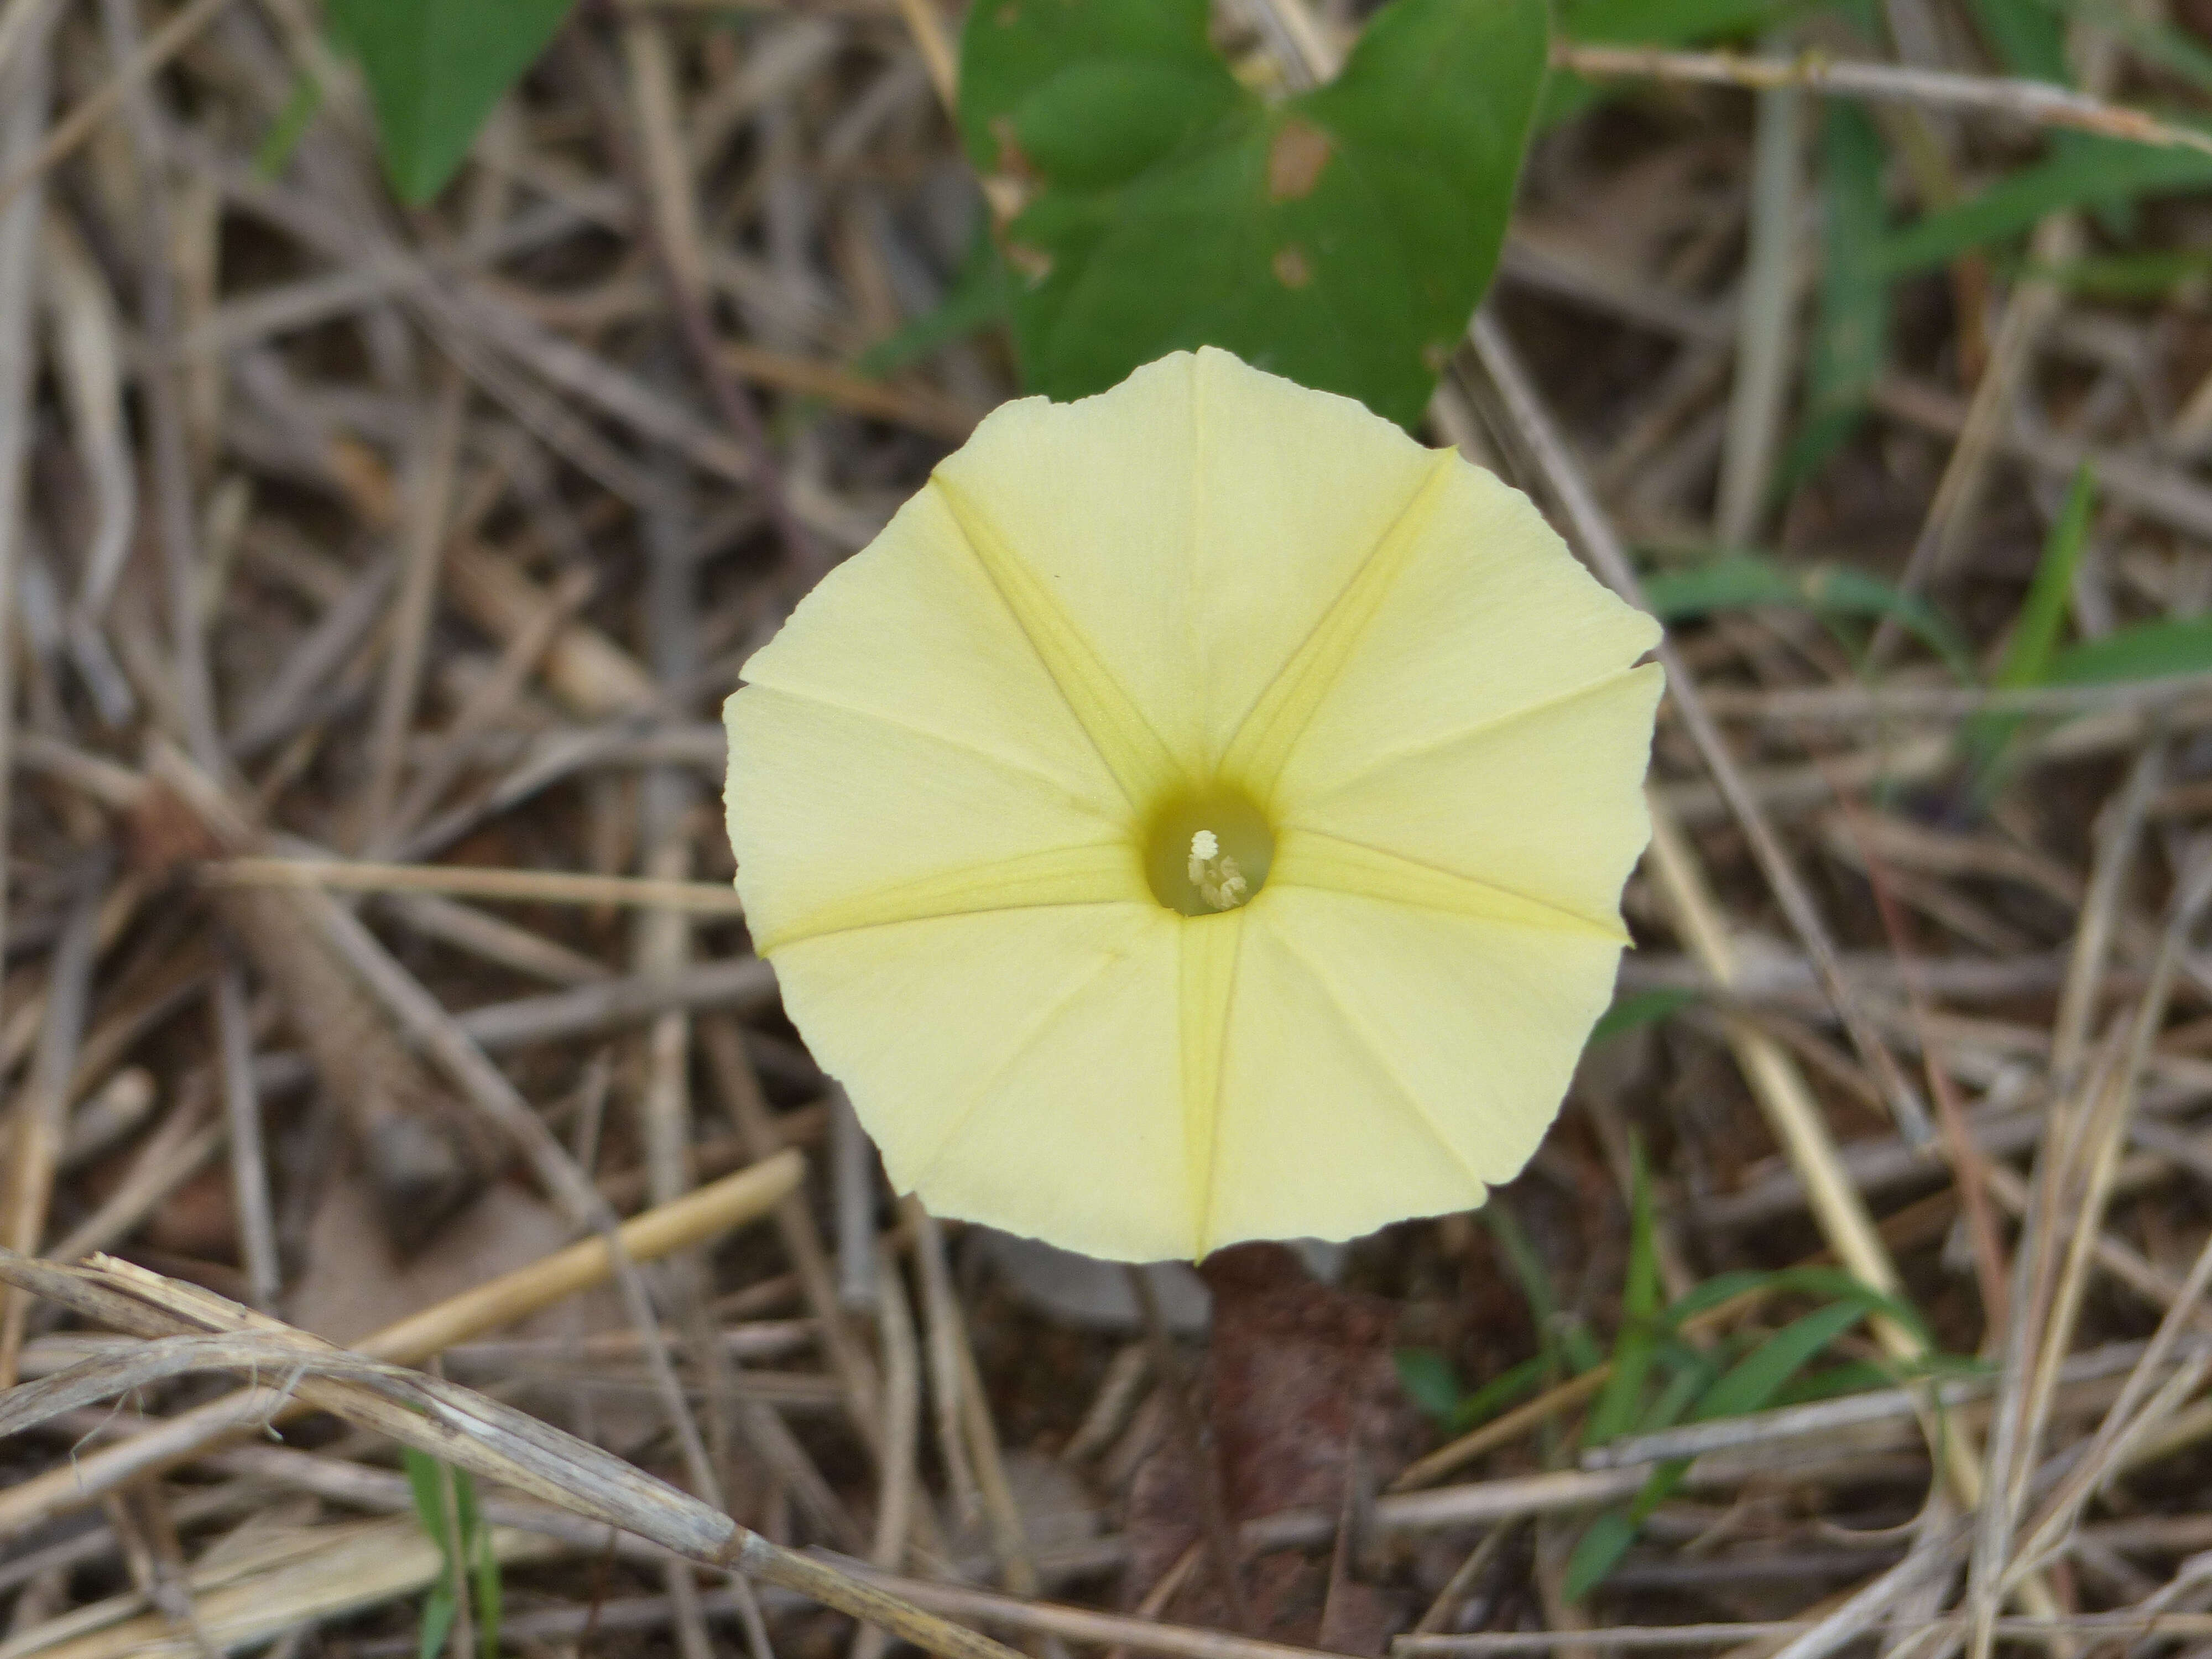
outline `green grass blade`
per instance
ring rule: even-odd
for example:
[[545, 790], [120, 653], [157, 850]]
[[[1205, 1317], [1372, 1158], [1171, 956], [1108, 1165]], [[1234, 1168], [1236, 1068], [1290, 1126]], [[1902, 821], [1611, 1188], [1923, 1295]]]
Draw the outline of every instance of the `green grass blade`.
[[[402, 1448], [404, 1469], [416, 1518], [447, 1563], [447, 1571], [427, 1594], [420, 1628], [420, 1659], [432, 1659], [443, 1650], [459, 1615], [460, 1585], [469, 1583], [477, 1618], [477, 1651], [482, 1659], [496, 1659], [501, 1589], [499, 1564], [491, 1546], [491, 1530], [483, 1519], [473, 1479], [465, 1470], [454, 1469], [413, 1447]], [[460, 1533], [457, 1547], [448, 1519], [447, 1492], [452, 1497], [451, 1515]]]
[[459, 1601], [449, 1582], [441, 1580], [427, 1593], [418, 1630], [418, 1659], [436, 1659], [443, 1652], [459, 1614]]
[[1611, 1510], [1597, 1516], [1578, 1539], [1570, 1558], [1562, 1588], [1563, 1597], [1570, 1602], [1579, 1602], [1608, 1575], [1633, 1542], [1639, 1528], [1626, 1510]]
[[1578, 40], [1669, 45], [1742, 37], [1759, 33], [1807, 8], [1806, 0], [1567, 0], [1559, 8], [1561, 31]]
[[1772, 1335], [1723, 1375], [1698, 1401], [1692, 1413], [1692, 1420], [1705, 1421], [1745, 1414], [1762, 1409], [1790, 1379], [1832, 1341], [1866, 1316], [1869, 1310], [1861, 1303], [1838, 1303], [1806, 1314]]
[[1516, 1364], [1461, 1400], [1449, 1423], [1450, 1432], [1460, 1435], [1474, 1428], [1538, 1390], [1554, 1369], [1549, 1356], [1540, 1353]]
[[466, 1470], [453, 1468], [448, 1471], [453, 1485], [455, 1512], [462, 1538], [465, 1543], [474, 1539], [482, 1528], [474, 1479]]
[[1601, 1359], [1586, 1329], [1563, 1321], [1542, 1261], [1510, 1206], [1494, 1198], [1480, 1213], [1515, 1273], [1527, 1301], [1547, 1360], [1554, 1374], [1578, 1374], [1594, 1368]]
[[[1813, 8], [1814, 0], [1565, 0], [1558, 9], [1558, 27], [1564, 36], [1581, 43], [1673, 46], [1741, 40], [1754, 36]], [[1549, 127], [1608, 98], [1620, 95], [1631, 83], [1614, 81], [1593, 82], [1566, 70], [1552, 74], [1539, 106], [1538, 126]]]
[[1509, 1206], [1493, 1200], [1480, 1212], [1516, 1275], [1536, 1325], [1540, 1328], [1552, 1323], [1558, 1311], [1548, 1278], [1533, 1245]]
[[914, 318], [862, 354], [855, 363], [856, 371], [870, 378], [884, 379], [927, 358], [945, 347], [1009, 319], [1010, 293], [1006, 268], [985, 227], [942, 301], [933, 309]]
[[1771, 1287], [1778, 1275], [1774, 1271], [1732, 1270], [1704, 1280], [1666, 1309], [1662, 1321], [1671, 1328], [1703, 1312], [1753, 1290]]
[[2065, 622], [2072, 591], [2095, 507], [2095, 483], [2093, 471], [2086, 462], [2077, 470], [2061, 513], [2051, 526], [2012, 637], [1993, 681], [2000, 688], [2029, 688], [2041, 684], [2048, 672]]
[[1443, 1355], [1431, 1348], [1397, 1348], [1394, 1352], [1394, 1362], [1402, 1391], [1420, 1411], [1440, 1423], [1449, 1423], [1459, 1411], [1463, 1392], [1456, 1372]]
[[1562, 1592], [1571, 1602], [1583, 1599], [1613, 1570], [1654, 1510], [1678, 1487], [1690, 1466], [1687, 1461], [1676, 1461], [1655, 1467], [1636, 1498], [1626, 1509], [1607, 1510], [1592, 1522], [1572, 1552]]
[[360, 58], [375, 111], [386, 171], [395, 191], [409, 204], [427, 203], [447, 183], [495, 104], [531, 65], [568, 15], [574, 0], [329, 0], [328, 13], [337, 33]]
[[1930, 648], [1961, 678], [1972, 678], [1971, 657], [1955, 629], [1920, 596], [1901, 592], [1890, 583], [1846, 566], [1788, 567], [1763, 554], [1721, 554], [1689, 568], [1656, 572], [1644, 578], [1644, 592], [1654, 612], [1667, 623], [1690, 620], [1717, 611], [1765, 606], [1804, 609], [1823, 617], [1871, 620], [1892, 616]]
[[1656, 616], [1667, 622], [1692, 620], [1716, 611], [1764, 605], [1797, 605], [1803, 598], [1799, 586], [1775, 562], [1756, 555], [1719, 556], [1686, 569], [1655, 572], [1644, 577], [1644, 592]]
[[2212, 156], [2192, 149], [2156, 148], [2086, 135], [2068, 135], [2074, 142], [2054, 147], [2050, 158], [2014, 173], [1966, 201], [1928, 215], [1887, 238], [1880, 252], [1879, 267], [1893, 278], [1949, 263], [1965, 252], [2022, 234], [2051, 212], [2136, 201], [2139, 198], [2202, 190], [2212, 185]]
[[[1719, 1376], [1708, 1383], [1701, 1354], [1675, 1376], [1668, 1398], [1646, 1427], [1668, 1427], [1687, 1401], [1690, 1420], [1703, 1421], [1744, 1414], [1764, 1408], [1830, 1343], [1879, 1307], [1887, 1312], [1893, 1300], [1841, 1277], [1852, 1292], [1847, 1298], [1807, 1314], [1771, 1336]], [[1612, 1571], [1651, 1513], [1680, 1483], [1690, 1465], [1680, 1460], [1656, 1467], [1636, 1498], [1626, 1510], [1609, 1510], [1592, 1522], [1571, 1556], [1565, 1592], [1570, 1600], [1581, 1600]], [[1794, 1270], [1785, 1273], [1727, 1275], [1727, 1295], [1711, 1294], [1719, 1279], [1703, 1287], [1708, 1305], [1752, 1287], [1743, 1280], [1774, 1282], [1799, 1279], [1790, 1288], [1809, 1288], [1799, 1275], [1823, 1270]], [[1695, 1291], [1668, 1310], [1670, 1319], [1696, 1296]]]
[[1680, 1342], [1669, 1342], [1661, 1346], [1660, 1358], [1673, 1374], [1635, 1426], [1638, 1432], [1654, 1432], [1674, 1426], [1716, 1380], [1719, 1372], [1713, 1358]]
[[2082, 295], [2116, 300], [2154, 300], [2164, 298], [2178, 285], [2212, 272], [2212, 249], [2172, 249], [2132, 253], [2087, 257], [2059, 262], [2020, 261], [2017, 275], [2051, 283]]
[[1869, 1316], [1887, 1318], [1915, 1334], [1925, 1346], [1934, 1348], [1936, 1342], [1916, 1309], [1905, 1301], [1873, 1289], [1840, 1268], [1811, 1267], [1770, 1271], [1741, 1270], [1717, 1275], [1700, 1284], [1669, 1306], [1661, 1318], [1670, 1329], [1704, 1311], [1752, 1290], [1765, 1290], [1772, 1294], [1796, 1294], [1825, 1301], [1846, 1303], [1862, 1309]]
[[1647, 1024], [1656, 1024], [1699, 1000], [1696, 992], [1677, 989], [1659, 989], [1619, 997], [1600, 1018], [1593, 1027], [1586, 1045], [1592, 1048]]
[[2161, 620], [2133, 625], [2098, 639], [2081, 641], [2057, 653], [2048, 666], [2045, 684], [2054, 685], [2117, 684], [2212, 672], [2212, 616]]
[[1972, 10], [1978, 27], [2008, 73], [2055, 84], [2070, 84], [2071, 77], [2067, 56], [2064, 20], [2055, 9], [2034, 0], [1972, 0]]
[[281, 176], [322, 106], [325, 97], [320, 82], [304, 70], [296, 76], [289, 98], [255, 151], [252, 164], [253, 177], [261, 183], [271, 183]]
[[1585, 1424], [1584, 1444], [1600, 1445], [1632, 1428], [1639, 1413], [1657, 1338], [1656, 1318], [1660, 1308], [1655, 1221], [1648, 1175], [1640, 1146], [1631, 1146], [1632, 1169], [1631, 1250], [1622, 1301], [1622, 1316], [1607, 1380]]
[[1892, 616], [1939, 657], [1956, 678], [1971, 682], [1974, 673], [1971, 653], [1963, 638], [1944, 616], [1918, 595], [1903, 592], [1888, 581], [1845, 565], [1817, 565], [1808, 569], [1802, 577], [1807, 606], [1824, 617], [1875, 619]]
[[[1992, 683], [2000, 689], [2020, 689], [2042, 684], [2051, 670], [2095, 507], [2094, 476], [2086, 462], [2077, 471], [2063, 508], [2048, 532], [2034, 575]], [[1969, 720], [1960, 733], [1978, 798], [1986, 801], [1994, 791], [2001, 757], [2025, 720], [2018, 714], [1985, 714]]]
[[443, 1482], [444, 1467], [439, 1461], [412, 1447], [402, 1448], [404, 1465], [418, 1522], [441, 1553], [450, 1557], [453, 1550], [444, 1500]]
[[2144, 63], [2159, 69], [2203, 93], [2212, 93], [2212, 52], [2200, 40], [2170, 23], [2140, 14], [2133, 8], [2101, 0], [2070, 0], [2065, 9], [2095, 29], [2110, 33]]
[[1893, 1369], [1867, 1361], [1855, 1361], [1805, 1372], [1777, 1391], [1771, 1402], [1778, 1407], [1814, 1402], [1895, 1386], [1899, 1379]]
[[503, 1585], [501, 1565], [495, 1550], [491, 1528], [483, 1525], [477, 1529], [472, 1552], [472, 1591], [477, 1626], [477, 1644], [479, 1659], [498, 1659], [501, 1628], [503, 1616]]
[[1827, 103], [1823, 114], [1821, 152], [1823, 226], [1819, 312], [1808, 363], [1804, 422], [1780, 470], [1784, 489], [1809, 477], [1849, 438], [1863, 416], [1868, 398], [1887, 360], [1891, 285], [1881, 263], [1887, 222], [1883, 195], [1887, 154], [1879, 131], [1859, 106], [1838, 99]]

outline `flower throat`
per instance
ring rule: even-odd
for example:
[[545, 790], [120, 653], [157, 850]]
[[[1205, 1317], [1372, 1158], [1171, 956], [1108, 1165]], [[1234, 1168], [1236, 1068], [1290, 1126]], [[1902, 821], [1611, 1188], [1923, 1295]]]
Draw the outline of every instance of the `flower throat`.
[[1264, 885], [1273, 854], [1274, 835], [1262, 811], [1241, 791], [1217, 787], [1170, 798], [1152, 812], [1145, 831], [1143, 850], [1145, 872], [1152, 894], [1164, 907], [1188, 916], [1201, 918], [1231, 911], [1249, 902]]

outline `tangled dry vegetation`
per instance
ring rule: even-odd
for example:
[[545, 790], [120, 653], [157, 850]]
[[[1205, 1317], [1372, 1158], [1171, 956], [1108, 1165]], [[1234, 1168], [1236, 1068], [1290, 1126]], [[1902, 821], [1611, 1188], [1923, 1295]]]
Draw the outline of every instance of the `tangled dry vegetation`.
[[[1335, 1254], [1251, 1250], [1130, 1281], [900, 1206], [749, 951], [720, 824], [720, 700], [788, 607], [1014, 385], [1000, 333], [939, 326], [987, 210], [943, 117], [949, 26], [922, 0], [586, 7], [434, 210], [402, 214], [382, 191], [360, 100], [300, 0], [10, 1], [0, 9], [0, 577], [8, 611], [4, 1261], [0, 1424], [0, 1656], [417, 1651], [425, 1598], [447, 1585], [446, 1650], [511, 1652], [1005, 1653], [1000, 1646], [1260, 1659], [1301, 1648], [1412, 1655], [1703, 1650], [1743, 1659], [2014, 1648], [2131, 1655], [2212, 1640], [2208, 1206], [2212, 972], [2197, 927], [2212, 883], [2212, 693], [2202, 675], [1972, 688], [1927, 646], [1923, 592], [1993, 672], [2055, 548], [2072, 563], [2051, 599], [2088, 641], [2212, 608], [2212, 349], [2201, 199], [2141, 203], [2127, 246], [2181, 264], [2141, 295], [2081, 279], [2116, 221], [2060, 206], [2035, 229], [2030, 263], [1976, 246], [1894, 286], [1895, 343], [1843, 446], [1779, 489], [1816, 290], [1850, 249], [1820, 229], [1808, 94], [1647, 80], [1539, 140], [1496, 293], [1437, 401], [1437, 432], [1522, 483], [1616, 586], [1698, 547], [1770, 547], [1758, 604], [1713, 601], [1675, 630], [1622, 1003], [1543, 1152], [1486, 1214], [1404, 1224]], [[2004, 174], [2045, 143], [1949, 5], [1892, 0], [1911, 64], [1974, 76], [1972, 99], [1878, 73], [1899, 209]], [[1833, 1308], [1821, 1386], [1663, 1407], [1638, 1389], [1754, 1361]], [[2141, 104], [2184, 89], [2087, 9], [2075, 40], [2089, 89]], [[477, 1482], [470, 1596], [453, 1596], [460, 1475], [411, 1482], [401, 1440]], [[1627, 1528], [1597, 1587], [1576, 1583], [1577, 1540]], [[2115, 8], [2200, 43], [2212, 12]], [[1889, 1299], [1843, 1304], [1809, 1265], [1840, 1266]], [[1881, 593], [1869, 633], [1823, 599]]]

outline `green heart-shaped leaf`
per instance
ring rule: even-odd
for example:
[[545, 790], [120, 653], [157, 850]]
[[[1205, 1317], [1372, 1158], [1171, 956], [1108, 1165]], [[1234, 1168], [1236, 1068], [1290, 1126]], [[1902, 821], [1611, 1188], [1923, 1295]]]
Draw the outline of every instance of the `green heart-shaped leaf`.
[[444, 187], [495, 105], [537, 58], [571, 9], [574, 0], [330, 0], [329, 14], [338, 33], [360, 58], [375, 110], [386, 170], [396, 193], [409, 203], [425, 203]]
[[999, 179], [1018, 348], [1029, 386], [1059, 399], [1095, 393], [1168, 351], [1211, 343], [1308, 386], [1352, 395], [1404, 425], [1416, 422], [1495, 265], [1545, 69], [1547, 44], [1544, 0], [1395, 0], [1370, 22], [1336, 81], [1299, 96], [1272, 103], [1243, 86], [1208, 42], [1206, 0], [976, 0], [963, 37], [961, 126], [978, 169]]

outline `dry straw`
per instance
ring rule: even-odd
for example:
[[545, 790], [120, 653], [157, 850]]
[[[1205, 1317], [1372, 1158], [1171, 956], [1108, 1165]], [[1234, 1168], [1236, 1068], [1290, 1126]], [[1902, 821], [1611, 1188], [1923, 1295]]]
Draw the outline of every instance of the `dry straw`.
[[627, 1531], [708, 1567], [732, 1568], [868, 1621], [945, 1659], [1012, 1659], [1011, 1650], [839, 1570], [772, 1543], [714, 1510], [595, 1447], [469, 1389], [364, 1354], [350, 1352], [200, 1290], [103, 1256], [74, 1267], [35, 1261], [9, 1253], [0, 1256], [0, 1279], [115, 1329], [147, 1340], [140, 1348], [89, 1360], [0, 1396], [0, 1437], [18, 1432], [54, 1415], [170, 1376], [210, 1370], [283, 1381], [279, 1392], [553, 1506]]

